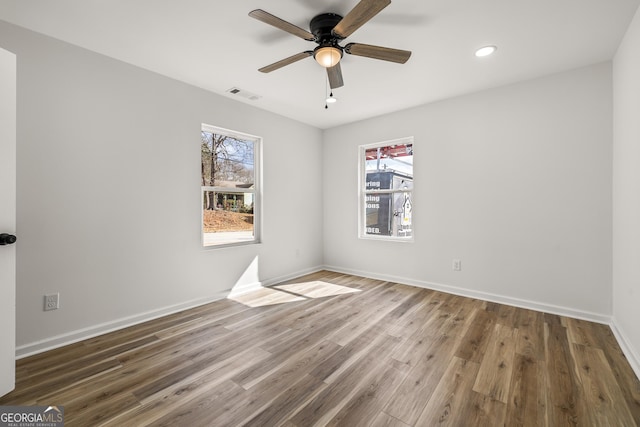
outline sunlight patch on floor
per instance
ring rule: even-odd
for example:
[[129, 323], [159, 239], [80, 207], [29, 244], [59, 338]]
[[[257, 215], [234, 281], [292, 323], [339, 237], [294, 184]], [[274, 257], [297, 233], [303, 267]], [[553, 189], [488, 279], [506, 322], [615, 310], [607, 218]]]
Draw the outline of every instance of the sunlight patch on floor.
[[347, 294], [361, 292], [360, 289], [334, 284], [322, 281], [310, 281], [312, 282], [293, 283], [264, 288], [241, 295], [228, 298], [232, 300], [241, 303], [250, 307], [257, 307], [287, 303], [306, 300]]

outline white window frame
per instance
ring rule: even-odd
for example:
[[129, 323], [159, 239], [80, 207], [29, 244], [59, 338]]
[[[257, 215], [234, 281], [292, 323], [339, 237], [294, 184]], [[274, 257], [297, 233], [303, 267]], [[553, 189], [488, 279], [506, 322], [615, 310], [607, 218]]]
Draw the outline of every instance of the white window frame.
[[[367, 196], [379, 194], [392, 194], [405, 193], [408, 191], [401, 189], [366, 190], [366, 151], [373, 148], [384, 147], [394, 145], [400, 145], [411, 144], [415, 152], [414, 136], [410, 136], [371, 144], [359, 145], [358, 166], [359, 176], [358, 183], [358, 235], [359, 239], [412, 243], [414, 240], [414, 230], [413, 223], [416, 215], [412, 215], [411, 235], [407, 237], [369, 234], [366, 233], [366, 207], [365, 203]], [[410, 191], [413, 204], [415, 192], [415, 183]]]
[[[219, 134], [228, 136], [238, 140], [254, 142], [254, 188], [241, 188], [210, 186], [201, 186], [200, 197], [200, 207], [201, 217], [200, 221], [201, 237], [201, 244], [204, 249], [213, 249], [236, 246], [257, 244], [261, 243], [262, 203], [262, 137], [201, 123], [201, 131], [215, 134]], [[223, 242], [215, 244], [205, 244], [204, 222], [202, 201], [206, 191], [211, 191], [230, 194], [244, 194], [249, 193], [253, 194], [253, 238], [235, 241]]]

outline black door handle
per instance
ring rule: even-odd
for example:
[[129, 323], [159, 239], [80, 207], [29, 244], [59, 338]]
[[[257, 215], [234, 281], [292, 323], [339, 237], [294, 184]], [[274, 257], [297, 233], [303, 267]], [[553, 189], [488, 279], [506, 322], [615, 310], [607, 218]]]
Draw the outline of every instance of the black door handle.
[[15, 243], [17, 239], [15, 235], [8, 234], [6, 233], [1, 233], [0, 236], [0, 245], [9, 245]]

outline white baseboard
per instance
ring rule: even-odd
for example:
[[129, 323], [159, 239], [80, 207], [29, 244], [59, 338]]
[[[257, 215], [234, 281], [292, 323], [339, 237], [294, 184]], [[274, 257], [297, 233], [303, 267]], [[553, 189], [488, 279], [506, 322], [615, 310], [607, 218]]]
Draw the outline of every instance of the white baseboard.
[[640, 378], [640, 356], [636, 352], [630, 342], [627, 338], [623, 331], [618, 325], [614, 316], [610, 325], [610, 326], [615, 337], [629, 363], [636, 375], [636, 377]]
[[509, 305], [532, 310], [590, 321], [609, 325], [611, 322], [611, 316], [586, 311], [576, 310], [571, 308], [515, 298], [457, 287], [443, 284], [396, 276], [355, 270], [332, 266], [325, 265], [324, 269], [335, 272], [355, 275], [368, 278], [387, 281], [419, 287], [486, 301]]
[[269, 279], [262, 282], [256, 282], [235, 287], [231, 289], [219, 292], [213, 295], [146, 312], [72, 331], [42, 340], [22, 345], [16, 347], [16, 359], [20, 359], [87, 339], [91, 338], [175, 313], [209, 303], [232, 296], [238, 296], [258, 289], [321, 270], [323, 267], [315, 267]]
[[231, 290], [227, 292], [226, 297], [236, 297], [261, 288], [263, 287], [263, 282], [255, 282], [239, 286], [234, 286]]
[[293, 279], [303, 276], [321, 271], [325, 269], [323, 266], [317, 266], [292, 273], [277, 277], [266, 280], [262, 282], [263, 286], [267, 287], [271, 286]]
[[111, 321], [72, 331], [42, 340], [19, 346], [16, 349], [16, 360], [67, 345], [128, 327], [165, 316], [209, 303], [215, 301], [226, 298], [230, 291], [223, 291], [211, 296], [182, 303]]

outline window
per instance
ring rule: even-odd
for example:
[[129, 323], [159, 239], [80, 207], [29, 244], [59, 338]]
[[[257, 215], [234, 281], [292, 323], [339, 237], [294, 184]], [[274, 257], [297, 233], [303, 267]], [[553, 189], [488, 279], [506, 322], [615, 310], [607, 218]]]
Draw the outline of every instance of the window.
[[202, 241], [204, 247], [259, 242], [259, 211], [260, 205], [259, 168], [260, 138], [203, 124], [201, 131], [201, 185], [202, 207]]
[[412, 225], [413, 193], [413, 138], [409, 137], [360, 147], [360, 194], [359, 237], [364, 238], [405, 241], [413, 241]]

